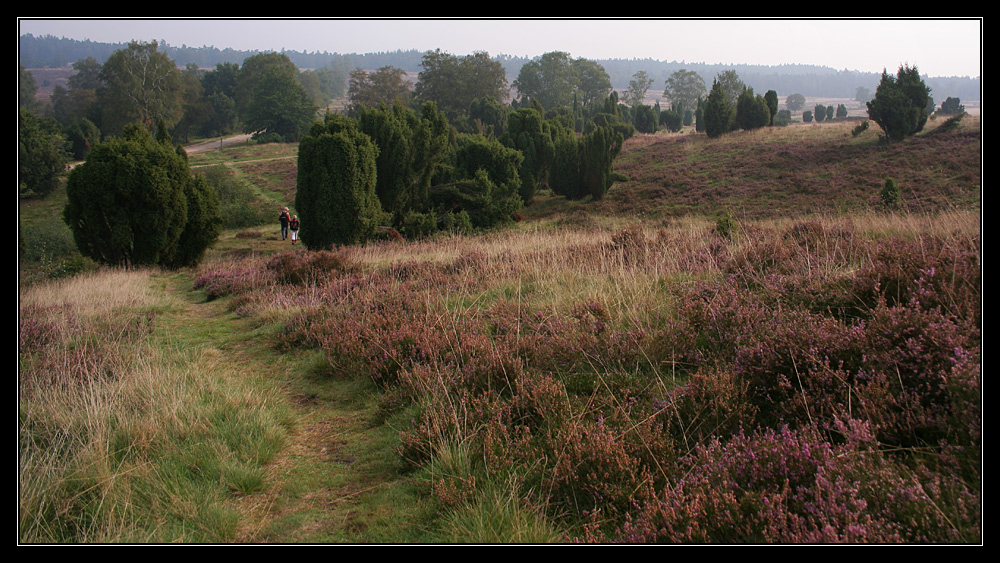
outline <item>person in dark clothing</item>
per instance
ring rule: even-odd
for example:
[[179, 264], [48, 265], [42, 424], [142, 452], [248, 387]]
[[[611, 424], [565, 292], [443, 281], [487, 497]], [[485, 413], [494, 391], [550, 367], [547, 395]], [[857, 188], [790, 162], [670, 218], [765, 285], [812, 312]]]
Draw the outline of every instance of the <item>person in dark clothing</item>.
[[282, 240], [286, 240], [288, 235], [290, 218], [288, 207], [284, 207], [279, 215], [279, 220], [281, 227], [281, 232]]
[[290, 219], [289, 226], [291, 232], [292, 244], [296, 243], [298, 239], [299, 221], [297, 214]]

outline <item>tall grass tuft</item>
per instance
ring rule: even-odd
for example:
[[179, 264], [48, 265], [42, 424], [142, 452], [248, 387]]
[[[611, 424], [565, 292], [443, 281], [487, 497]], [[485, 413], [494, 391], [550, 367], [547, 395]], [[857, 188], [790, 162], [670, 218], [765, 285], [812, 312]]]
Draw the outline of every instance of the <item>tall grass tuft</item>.
[[233, 375], [233, 368], [221, 364], [209, 349], [166, 346], [157, 333], [157, 312], [177, 305], [167, 297], [151, 290], [153, 271], [103, 271], [43, 286], [33, 286], [20, 294], [19, 399], [19, 540], [24, 543], [219, 542], [239, 540], [240, 514], [230, 505], [233, 495], [253, 494], [267, 487], [262, 468], [282, 446], [284, 417], [259, 397], [264, 394]]

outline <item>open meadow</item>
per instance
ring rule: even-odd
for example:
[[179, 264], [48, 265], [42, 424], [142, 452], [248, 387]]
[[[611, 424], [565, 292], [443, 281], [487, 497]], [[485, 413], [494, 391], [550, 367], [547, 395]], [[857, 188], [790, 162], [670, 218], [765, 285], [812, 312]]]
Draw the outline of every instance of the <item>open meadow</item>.
[[[280, 240], [276, 217], [263, 225], [233, 221], [199, 267], [175, 271], [102, 269], [76, 256], [58, 217], [64, 192], [22, 205], [19, 311], [19, 539], [23, 542], [419, 542], [868, 543], [982, 543], [982, 316], [981, 129], [978, 115], [958, 121], [932, 120], [925, 131], [901, 143], [882, 144], [876, 128], [852, 136], [856, 121], [790, 125], [708, 138], [694, 133], [638, 135], [628, 140], [615, 165], [616, 183], [601, 201], [570, 201], [543, 190], [511, 227], [471, 235], [449, 234], [309, 251]], [[246, 146], [190, 155], [193, 171], [213, 170], [243, 181], [239, 207], [272, 209], [294, 203], [295, 146]], [[880, 193], [890, 177], [901, 191], [890, 203]]]

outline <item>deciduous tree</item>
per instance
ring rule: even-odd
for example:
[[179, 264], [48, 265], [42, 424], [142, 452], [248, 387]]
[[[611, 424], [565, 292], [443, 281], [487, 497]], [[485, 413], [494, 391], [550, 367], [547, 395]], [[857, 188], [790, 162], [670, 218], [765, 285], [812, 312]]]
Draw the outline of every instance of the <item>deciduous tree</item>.
[[633, 108], [639, 105], [643, 104], [648, 90], [653, 83], [653, 79], [649, 77], [646, 71], [640, 70], [633, 75], [628, 87], [623, 95], [623, 102]]
[[790, 94], [786, 99], [786, 106], [789, 110], [794, 111], [798, 111], [805, 107], [806, 99], [802, 94], [798, 93]]
[[348, 93], [349, 101], [349, 112], [352, 114], [361, 107], [376, 107], [383, 103], [389, 106], [398, 101], [408, 105], [412, 94], [412, 85], [407, 79], [405, 70], [390, 66], [384, 66], [370, 73], [360, 69], [354, 69], [350, 73]]
[[579, 103], [585, 108], [596, 102], [604, 99], [612, 90], [612, 84], [609, 76], [604, 67], [595, 61], [582, 58], [578, 58], [573, 61], [572, 65], [577, 77], [577, 88]]
[[246, 59], [238, 74], [236, 102], [244, 131], [248, 133], [269, 134], [288, 142], [298, 141], [316, 119], [316, 109], [297, 77], [298, 69], [284, 53], [260, 53]]
[[23, 106], [19, 110], [18, 139], [18, 160], [19, 170], [18, 174], [19, 192], [20, 196], [35, 195], [47, 195], [58, 185], [60, 175], [64, 174], [67, 162], [67, 144], [59, 129], [58, 124], [51, 118], [40, 118]]
[[673, 105], [683, 109], [695, 110], [698, 105], [698, 101], [706, 95], [706, 88], [704, 80], [696, 71], [682, 69], [673, 73], [666, 81], [666, 87], [662, 95]]
[[513, 84], [521, 98], [535, 99], [543, 108], [553, 108], [571, 104], [573, 100], [573, 93], [578, 84], [578, 75], [568, 53], [559, 51], [544, 53], [539, 59], [532, 60], [522, 66], [518, 76]]
[[491, 59], [487, 53], [481, 51], [465, 57], [459, 57], [436, 50], [424, 54], [421, 64], [423, 69], [414, 88], [414, 97], [421, 102], [435, 102], [439, 110], [443, 111], [451, 123], [464, 122], [468, 116], [470, 107], [475, 100], [498, 102], [506, 100], [508, 88], [505, 70], [500, 62]]
[[96, 91], [101, 114], [100, 128], [105, 138], [121, 133], [129, 123], [139, 123], [151, 131], [160, 120], [172, 127], [179, 121], [183, 113], [182, 93], [183, 89], [180, 73], [175, 64], [166, 54], [157, 50], [157, 42], [146, 43], [132, 40], [126, 48], [114, 52], [102, 66], [99, 74], [101, 85]]

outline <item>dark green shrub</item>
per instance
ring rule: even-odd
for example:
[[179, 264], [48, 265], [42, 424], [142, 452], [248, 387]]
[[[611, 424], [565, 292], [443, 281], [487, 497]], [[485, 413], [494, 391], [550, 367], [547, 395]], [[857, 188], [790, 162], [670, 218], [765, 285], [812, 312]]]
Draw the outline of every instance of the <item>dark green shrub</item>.
[[169, 138], [155, 141], [149, 131], [137, 124], [126, 127], [122, 136], [94, 147], [83, 164], [73, 169], [67, 183], [67, 202], [63, 216], [72, 231], [77, 247], [83, 255], [104, 263], [116, 265], [190, 265], [213, 242], [218, 232], [218, 215], [213, 209], [214, 190], [202, 180], [192, 180], [186, 159], [172, 148]]
[[882, 208], [889, 211], [899, 209], [902, 204], [902, 194], [901, 189], [891, 177], [886, 179], [880, 192], [880, 203]]
[[852, 132], [852, 136], [856, 137], [865, 131], [869, 128], [869, 120], [864, 120], [853, 128]]
[[354, 244], [371, 237], [379, 224], [385, 220], [375, 189], [377, 148], [368, 136], [358, 131], [353, 120], [342, 116], [328, 115], [324, 123], [314, 125], [309, 134], [302, 139], [299, 146], [297, 184], [295, 204], [302, 225], [300, 235], [303, 242], [309, 249], [324, 249], [336, 244]]

